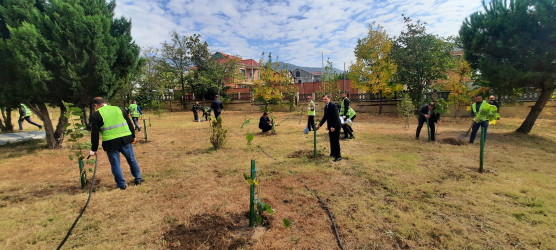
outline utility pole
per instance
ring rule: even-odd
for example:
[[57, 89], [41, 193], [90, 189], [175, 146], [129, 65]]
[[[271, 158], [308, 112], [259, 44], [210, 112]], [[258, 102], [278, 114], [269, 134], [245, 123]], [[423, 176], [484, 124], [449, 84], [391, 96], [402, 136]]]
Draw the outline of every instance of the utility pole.
[[344, 78], [343, 76], [343, 90], [345, 93], [346, 89], [346, 85], [345, 80], [346, 75], [345, 68], [345, 61], [344, 64], [344, 68], [343, 72], [344, 70], [343, 74]]
[[320, 53], [322, 53], [321, 62], [322, 63], [321, 66], [321, 83], [323, 87], [325, 94], [327, 93], [326, 91], [326, 87], [324, 83], [324, 71], [323, 52]]

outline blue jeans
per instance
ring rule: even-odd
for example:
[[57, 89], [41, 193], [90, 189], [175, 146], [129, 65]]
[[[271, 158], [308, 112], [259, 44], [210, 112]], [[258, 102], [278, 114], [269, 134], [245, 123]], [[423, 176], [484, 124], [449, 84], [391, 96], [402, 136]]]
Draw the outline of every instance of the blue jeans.
[[136, 182], [138, 181], [142, 181], [140, 174], [140, 170], [137, 162], [134, 156], [133, 149], [131, 143], [130, 143], [120, 148], [112, 151], [107, 151], [108, 158], [111, 165], [111, 169], [114, 176], [115, 181], [118, 187], [123, 188], [121, 187], [126, 187], [126, 183], [123, 177], [122, 172], [120, 168], [120, 157], [119, 153], [122, 153], [126, 159], [130, 167], [130, 170]]
[[133, 122], [135, 126], [135, 130], [140, 130], [140, 125], [139, 127], [138, 121], [139, 117], [132, 117]]
[[486, 136], [489, 123], [489, 121], [481, 121], [483, 122], [475, 123], [473, 125], [472, 130], [470, 138], [469, 143], [473, 143], [479, 129], [479, 127], [483, 127], [485, 128], [484, 133], [485, 131], [485, 139], [486, 141]]

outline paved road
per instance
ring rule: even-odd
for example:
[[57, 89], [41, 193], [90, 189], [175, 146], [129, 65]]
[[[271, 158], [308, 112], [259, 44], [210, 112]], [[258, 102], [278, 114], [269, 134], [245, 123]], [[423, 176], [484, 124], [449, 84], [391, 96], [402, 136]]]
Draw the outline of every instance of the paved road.
[[0, 136], [0, 145], [2, 145], [26, 141], [35, 140], [40, 140], [45, 139], [46, 133], [45, 135], [45, 131], [23, 131], [25, 132], [7, 133], [1, 133]]

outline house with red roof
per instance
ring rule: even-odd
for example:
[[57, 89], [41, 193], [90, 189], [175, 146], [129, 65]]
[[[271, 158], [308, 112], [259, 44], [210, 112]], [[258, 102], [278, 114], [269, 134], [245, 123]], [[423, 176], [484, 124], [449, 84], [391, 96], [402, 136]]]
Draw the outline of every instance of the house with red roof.
[[249, 86], [252, 86], [254, 81], [258, 80], [260, 78], [259, 73], [260, 66], [258, 62], [253, 59], [243, 59], [240, 57], [227, 54], [220, 52], [216, 52], [212, 57], [220, 62], [225, 62], [229, 60], [238, 60], [239, 64], [240, 79], [229, 79], [225, 80], [227, 86], [231, 86], [231, 93], [249, 93]]

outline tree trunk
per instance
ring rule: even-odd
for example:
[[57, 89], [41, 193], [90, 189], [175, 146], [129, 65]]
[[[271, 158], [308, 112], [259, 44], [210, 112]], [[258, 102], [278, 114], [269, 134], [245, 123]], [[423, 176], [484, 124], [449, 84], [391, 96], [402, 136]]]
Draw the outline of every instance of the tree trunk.
[[0, 119], [0, 128], [1, 132], [13, 132], [13, 125], [11, 121], [11, 114], [12, 110], [9, 108], [6, 109], [1, 107], [2, 119]]
[[382, 113], [383, 108], [382, 105], [382, 95], [380, 91], [379, 93], [379, 115], [383, 114]]
[[535, 104], [531, 109], [529, 113], [526, 118], [521, 125], [516, 131], [517, 132], [525, 134], [528, 134], [532, 129], [536, 120], [549, 100], [555, 88], [556, 87], [550, 86], [552, 87], [547, 87], [543, 86], [541, 89], [541, 93], [538, 99]]
[[64, 115], [66, 111], [66, 107], [60, 104], [60, 115], [55, 131], [46, 105], [43, 103], [36, 105], [32, 105], [29, 103], [24, 103], [43, 121], [43, 125], [45, 129], [46, 135], [47, 147], [50, 149], [60, 149], [64, 140], [65, 130], [64, 126], [68, 123], [68, 119]]

